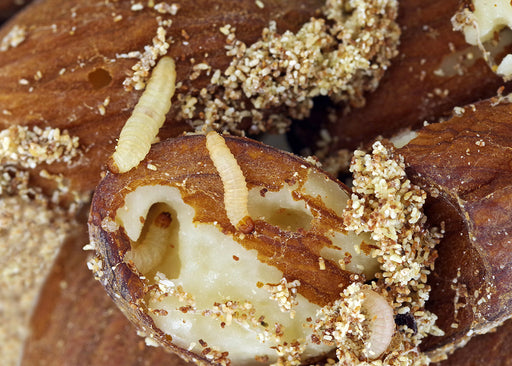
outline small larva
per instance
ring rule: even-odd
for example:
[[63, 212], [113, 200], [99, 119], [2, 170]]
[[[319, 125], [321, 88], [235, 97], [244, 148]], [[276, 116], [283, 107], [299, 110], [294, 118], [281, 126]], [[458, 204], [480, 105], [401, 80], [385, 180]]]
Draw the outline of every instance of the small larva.
[[252, 231], [254, 226], [248, 212], [248, 190], [244, 175], [237, 161], [226, 144], [225, 139], [213, 130], [206, 135], [206, 144], [210, 157], [222, 180], [224, 191], [224, 204], [227, 215], [232, 225], [241, 231], [247, 233]]
[[175, 91], [176, 74], [174, 61], [169, 57], [163, 57], [159, 61], [153, 71], [146, 88], [141, 96], [130, 117], [121, 131], [116, 149], [112, 157], [113, 161], [111, 165], [111, 170], [116, 173], [123, 173], [128, 171], [137, 166], [145, 157], [149, 151], [152, 142], [156, 137], [165, 120], [166, 115], [170, 109], [171, 105], [171, 99]]
[[380, 355], [386, 351], [390, 344], [395, 330], [394, 314], [393, 309], [389, 304], [384, 297], [371, 290], [364, 290], [365, 298], [362, 307], [366, 315], [369, 326], [370, 335], [365, 350], [366, 356], [370, 359], [377, 359]]

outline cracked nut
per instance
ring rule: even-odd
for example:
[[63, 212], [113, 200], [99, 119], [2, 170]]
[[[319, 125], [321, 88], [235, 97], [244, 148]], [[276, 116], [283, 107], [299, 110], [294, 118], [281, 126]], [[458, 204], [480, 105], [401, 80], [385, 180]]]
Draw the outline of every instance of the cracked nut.
[[347, 188], [304, 160], [249, 139], [224, 136], [212, 132], [207, 135], [189, 135], [155, 144], [140, 165], [125, 174], [108, 173], [99, 185], [93, 199], [89, 222], [90, 239], [98, 255], [89, 263], [109, 294], [146, 339], [199, 364], [234, 364], [273, 363], [277, 360], [292, 359], [299, 363], [324, 358], [335, 349], [331, 342], [321, 342], [315, 332], [317, 311], [341, 298], [340, 293], [357, 285], [359, 306], [366, 332], [361, 358], [374, 359], [385, 353], [395, 334], [394, 312], [387, 299], [363, 282], [374, 279], [380, 269], [378, 261], [366, 248], [374, 242], [367, 233], [356, 234], [345, 230], [342, 215], [349, 196]]

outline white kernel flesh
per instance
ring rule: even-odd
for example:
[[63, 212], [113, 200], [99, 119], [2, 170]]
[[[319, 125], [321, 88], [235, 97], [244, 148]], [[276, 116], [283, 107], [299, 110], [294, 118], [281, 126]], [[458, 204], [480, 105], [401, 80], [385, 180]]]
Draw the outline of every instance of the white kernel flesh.
[[[210, 347], [228, 352], [232, 365], [262, 365], [254, 360], [257, 355], [268, 355], [272, 363], [278, 359], [274, 348], [280, 344], [271, 335], [274, 323], [282, 324], [285, 331], [284, 340], [290, 342], [296, 339], [306, 339], [305, 359], [327, 353], [331, 347], [324, 345], [316, 345], [310, 341], [312, 330], [305, 326], [307, 317], [314, 316], [320, 307], [310, 302], [300, 294], [296, 295], [297, 304], [292, 309], [294, 317], [290, 317], [290, 311], [282, 312], [279, 301], [271, 299], [271, 294], [266, 287], [258, 287], [257, 283], [276, 284], [282, 280], [284, 274], [275, 267], [258, 261], [258, 251], [245, 249], [229, 235], [225, 235], [218, 227], [205, 223], [194, 222], [195, 210], [184, 202], [178, 189], [174, 187], [157, 185], [140, 187], [126, 196], [126, 206], [118, 209], [116, 221], [125, 229], [132, 240], [143, 241], [144, 225], [138, 217], [146, 217], [159, 205], [167, 206], [167, 211], [173, 212], [173, 226], [168, 234], [174, 247], [166, 249], [165, 257], [160, 259], [158, 265], [148, 273], [141, 273], [149, 278], [153, 278], [155, 273], [161, 273], [158, 283], [176, 287], [181, 286], [186, 293], [193, 295], [193, 308], [184, 313], [179, 308], [189, 303], [178, 296], [147, 297], [147, 305], [152, 308], [165, 310], [169, 314], [165, 316], [150, 314], [157, 327], [173, 337], [173, 343], [187, 349], [193, 342], [192, 351], [199, 354], [202, 350], [198, 340], [203, 339]], [[224, 304], [228, 300], [240, 303], [239, 313], [248, 313], [254, 309], [255, 315], [245, 319], [230, 314], [228, 309], [219, 317], [209, 313], [214, 310], [214, 303]], [[263, 315], [271, 327], [267, 328], [254, 321]], [[220, 326], [223, 320], [227, 326]], [[160, 251], [158, 242], [155, 249]], [[146, 223], [151, 225], [149, 218]]]

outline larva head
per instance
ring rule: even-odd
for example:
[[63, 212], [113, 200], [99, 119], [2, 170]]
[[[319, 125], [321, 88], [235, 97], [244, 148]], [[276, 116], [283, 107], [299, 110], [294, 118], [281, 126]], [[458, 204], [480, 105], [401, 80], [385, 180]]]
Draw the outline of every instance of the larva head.
[[[261, 362], [272, 363], [289, 357], [297, 362], [324, 357], [335, 348], [320, 341], [315, 334], [315, 316], [321, 308], [336, 301], [345, 288], [373, 278], [380, 266], [371, 253], [372, 241], [366, 234], [357, 235], [345, 231], [341, 215], [348, 199], [347, 188], [306, 161], [248, 139], [221, 136], [212, 149], [207, 147], [206, 136], [192, 135], [156, 144], [145, 160], [136, 168], [125, 174], [108, 174], [99, 186], [93, 200], [89, 225], [92, 241], [96, 246], [102, 264], [96, 272], [113, 299], [144, 334], [169, 349], [198, 362], [248, 364]], [[242, 213], [251, 224], [249, 228], [233, 221], [233, 211]], [[386, 337], [393, 337], [394, 325], [392, 311], [382, 323], [389, 327]], [[247, 195], [245, 199], [233, 201], [224, 199], [234, 191]], [[243, 179], [234, 178], [220, 169], [239, 169]]]

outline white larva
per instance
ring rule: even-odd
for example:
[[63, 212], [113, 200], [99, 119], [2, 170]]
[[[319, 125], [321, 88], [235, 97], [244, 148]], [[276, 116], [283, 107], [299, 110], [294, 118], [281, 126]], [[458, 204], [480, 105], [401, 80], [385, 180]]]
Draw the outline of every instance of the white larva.
[[112, 171], [116, 172], [123, 173], [128, 171], [137, 166], [145, 157], [149, 151], [152, 143], [156, 137], [165, 120], [166, 115], [170, 109], [171, 105], [171, 99], [175, 91], [176, 74], [174, 61], [169, 57], [162, 57], [154, 69], [145, 89], [131, 115], [121, 131], [116, 149], [112, 157], [113, 161]]
[[211, 159], [218, 172], [223, 184], [224, 192], [224, 205], [230, 223], [238, 229], [244, 231], [252, 231], [252, 223], [248, 211], [248, 190], [244, 175], [236, 159], [226, 144], [225, 139], [217, 133], [212, 131], [206, 135], [206, 145]]
[[369, 323], [370, 336], [366, 343], [365, 354], [370, 359], [375, 359], [382, 355], [386, 351], [390, 344], [395, 331], [394, 313], [392, 308], [384, 297], [371, 290], [364, 290], [365, 298], [363, 302], [362, 307]]

